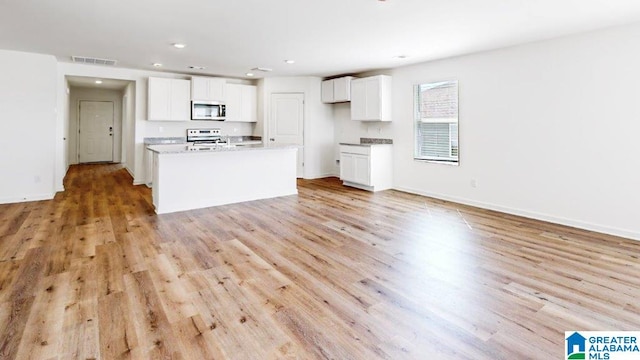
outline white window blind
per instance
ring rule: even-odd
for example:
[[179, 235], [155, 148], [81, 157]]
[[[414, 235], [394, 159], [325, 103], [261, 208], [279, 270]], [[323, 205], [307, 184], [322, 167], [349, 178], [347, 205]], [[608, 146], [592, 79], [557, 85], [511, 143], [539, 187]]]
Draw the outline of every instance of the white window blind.
[[416, 136], [415, 151], [414, 159], [457, 163], [459, 151], [458, 140], [458, 81], [441, 82], [417, 85], [415, 89], [415, 132]]

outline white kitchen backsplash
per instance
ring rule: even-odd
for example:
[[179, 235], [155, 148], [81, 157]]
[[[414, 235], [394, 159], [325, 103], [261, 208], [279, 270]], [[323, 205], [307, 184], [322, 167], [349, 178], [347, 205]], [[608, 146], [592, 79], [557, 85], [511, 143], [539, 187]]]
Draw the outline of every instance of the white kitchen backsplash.
[[342, 104], [334, 104], [334, 111], [336, 143], [343, 142], [355, 142], [359, 141], [360, 137], [379, 138], [391, 138], [391, 126], [389, 122], [384, 122], [374, 121], [370, 122], [366, 121], [355, 121], [351, 120], [351, 116], [349, 103]]
[[226, 135], [239, 136], [252, 135], [256, 123], [243, 123], [216, 121], [196, 121], [174, 122], [160, 122], [146, 121], [144, 137], [182, 137], [186, 136], [186, 129], [193, 128], [217, 128], [221, 129], [221, 134]]

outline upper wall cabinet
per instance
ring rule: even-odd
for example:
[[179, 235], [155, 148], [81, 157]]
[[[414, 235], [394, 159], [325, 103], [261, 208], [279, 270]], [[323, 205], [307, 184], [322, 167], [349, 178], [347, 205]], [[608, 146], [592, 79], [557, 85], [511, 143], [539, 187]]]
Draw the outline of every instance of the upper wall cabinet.
[[186, 121], [190, 120], [190, 81], [186, 80], [148, 77], [148, 120], [155, 121]]
[[226, 117], [225, 121], [230, 122], [257, 122], [257, 87], [252, 85], [232, 84], [225, 84], [225, 91]]
[[225, 97], [224, 93], [226, 81], [224, 78], [198, 77], [191, 77], [191, 100], [206, 101], [224, 101]]
[[322, 103], [330, 103], [347, 102], [351, 100], [351, 93], [350, 89], [351, 85], [351, 82], [354, 78], [350, 76], [343, 77], [329, 80], [322, 81]]
[[391, 121], [391, 88], [392, 80], [391, 76], [383, 75], [355, 79], [351, 83], [351, 119], [361, 121]]

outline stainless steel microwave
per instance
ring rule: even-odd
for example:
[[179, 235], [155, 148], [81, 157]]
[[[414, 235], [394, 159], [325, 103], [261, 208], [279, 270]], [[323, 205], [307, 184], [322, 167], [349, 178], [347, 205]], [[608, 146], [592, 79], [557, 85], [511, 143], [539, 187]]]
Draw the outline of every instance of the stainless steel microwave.
[[191, 120], [203, 120], [224, 121], [226, 116], [226, 106], [224, 103], [216, 101], [191, 101]]

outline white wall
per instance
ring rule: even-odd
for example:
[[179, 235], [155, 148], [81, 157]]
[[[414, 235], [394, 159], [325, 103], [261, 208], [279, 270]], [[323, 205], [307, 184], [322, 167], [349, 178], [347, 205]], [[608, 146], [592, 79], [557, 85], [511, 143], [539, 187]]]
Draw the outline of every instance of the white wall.
[[[598, 231], [640, 239], [640, 218], [637, 213], [640, 202], [640, 105], [640, 48], [634, 45], [640, 37], [640, 25], [633, 25], [468, 56], [400, 68], [393, 71], [393, 123], [386, 134], [394, 138], [394, 160], [395, 188]], [[412, 87], [415, 83], [454, 79], [459, 80], [460, 167], [413, 161]], [[477, 188], [470, 187], [471, 179], [477, 179]]]
[[125, 89], [123, 99], [123, 131], [122, 135], [124, 144], [123, 149], [122, 160], [125, 167], [132, 177], [135, 178], [133, 167], [135, 163], [135, 110], [136, 106], [135, 91], [135, 83], [130, 82]]
[[54, 137], [59, 134], [56, 125], [56, 59], [52, 56], [0, 50], [0, 123], [0, 172], [0, 203], [50, 199], [55, 193], [56, 187], [54, 181], [56, 143]]
[[56, 98], [56, 106], [58, 110], [56, 114], [54, 146], [53, 150], [55, 154], [53, 179], [56, 191], [64, 191], [63, 180], [69, 166], [68, 160], [69, 156], [68, 152], [69, 148], [68, 142], [69, 138], [69, 116], [70, 86], [68, 81], [60, 70], [56, 65], [56, 87], [54, 95]]
[[[251, 135], [256, 124], [248, 123], [202, 122], [169, 122], [147, 121], [147, 77], [159, 77], [189, 79], [189, 75], [175, 74], [162, 72], [100, 66], [68, 63], [58, 63], [59, 73], [59, 92], [64, 91], [64, 76], [81, 76], [108, 79], [129, 80], [135, 83], [132, 97], [135, 102], [135, 118], [133, 130], [128, 136], [133, 136], [134, 146], [129, 155], [133, 155], [133, 158], [128, 160], [126, 166], [129, 172], [133, 174], [135, 184], [143, 184], [145, 177], [143, 159], [144, 137], [165, 137], [186, 136], [186, 129], [195, 127], [210, 128], [222, 128], [223, 134], [240, 135]], [[231, 79], [230, 82], [246, 82]], [[131, 139], [123, 139], [126, 141]]]
[[77, 87], [71, 86], [70, 89], [69, 116], [68, 149], [69, 156], [68, 161], [72, 164], [78, 164], [78, 143], [79, 109], [80, 101], [108, 101], [113, 102], [114, 106], [113, 157], [113, 162], [121, 162], [122, 146], [122, 109], [123, 91], [118, 90]]
[[321, 102], [321, 77], [276, 77], [262, 79], [257, 86], [260, 91], [258, 110], [259, 122], [256, 127], [257, 131], [263, 132], [258, 134], [265, 140], [269, 139], [268, 125], [271, 112], [270, 107], [271, 94], [278, 93], [303, 93], [305, 98], [304, 111], [304, 178], [308, 179], [325, 177], [335, 174], [335, 168], [333, 155], [334, 151], [334, 123], [331, 106]]

